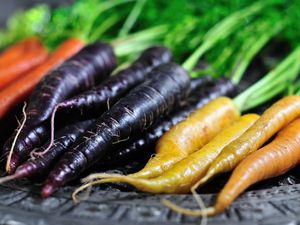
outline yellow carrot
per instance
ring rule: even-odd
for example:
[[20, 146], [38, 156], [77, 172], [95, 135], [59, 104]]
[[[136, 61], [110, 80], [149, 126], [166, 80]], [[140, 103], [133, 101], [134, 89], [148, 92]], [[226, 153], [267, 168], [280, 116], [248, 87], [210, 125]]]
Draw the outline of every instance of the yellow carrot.
[[156, 148], [156, 156], [150, 159], [150, 160], [142, 170], [134, 174], [129, 175], [132, 177], [139, 178], [152, 178], [157, 176], [169, 169], [175, 164], [203, 146], [207, 143], [223, 129], [239, 118], [240, 114], [233, 103], [232, 100], [226, 97], [220, 97], [210, 102], [202, 108], [199, 109], [192, 114], [184, 121], [171, 128], [168, 132], [164, 134], [158, 142]]

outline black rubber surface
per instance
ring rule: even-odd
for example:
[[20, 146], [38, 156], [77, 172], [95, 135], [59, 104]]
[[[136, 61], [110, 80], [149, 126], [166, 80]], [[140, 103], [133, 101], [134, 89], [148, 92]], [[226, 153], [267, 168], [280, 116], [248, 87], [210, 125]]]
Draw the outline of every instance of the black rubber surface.
[[[38, 193], [39, 189], [24, 181], [12, 184], [1, 186], [0, 191], [0, 224], [30, 224], [34, 225], [39, 224], [47, 225], [70, 224], [74, 224], [78, 225], [85, 224], [111, 225], [116, 224], [128, 225], [141, 224], [199, 224], [200, 218], [186, 217], [173, 212], [161, 205], [160, 200], [163, 198], [167, 198], [183, 206], [197, 207], [190, 195], [151, 195], [134, 192], [122, 192], [116, 189], [109, 188], [108, 190], [104, 191], [95, 188], [88, 200], [76, 205], [70, 200], [70, 191], [73, 189], [67, 187], [57, 193], [52, 197], [44, 200], [40, 199]], [[276, 187], [257, 191], [249, 191], [241, 197], [224, 213], [214, 218], [210, 218], [208, 224], [223, 225], [233, 225], [237, 224], [250, 225], [292, 225], [300, 224], [300, 184], [294, 184], [296, 185]], [[211, 204], [215, 196], [211, 194], [202, 195], [206, 204]]]

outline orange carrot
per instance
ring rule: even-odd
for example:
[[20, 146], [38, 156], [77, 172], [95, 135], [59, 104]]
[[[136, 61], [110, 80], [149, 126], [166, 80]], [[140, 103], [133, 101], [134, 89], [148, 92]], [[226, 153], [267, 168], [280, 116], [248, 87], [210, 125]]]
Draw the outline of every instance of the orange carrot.
[[251, 154], [240, 163], [235, 169], [229, 180], [218, 196], [215, 206], [202, 210], [188, 210], [180, 211], [186, 214], [197, 216], [198, 215], [212, 215], [223, 212], [240, 194], [250, 186], [260, 181], [281, 175], [299, 164], [300, 164], [300, 119], [296, 119], [279, 132], [276, 138], [269, 144]]
[[8, 62], [4, 65], [0, 66], [0, 90], [2, 89], [24, 74], [26, 72], [42, 63], [47, 58], [48, 54], [48, 50], [44, 47], [40, 41], [37, 45], [29, 46], [29, 49], [24, 50], [23, 54], [19, 57], [17, 57], [11, 61]]
[[0, 119], [4, 117], [13, 107], [27, 98], [36, 85], [47, 72], [61, 64], [64, 61], [79, 51], [84, 45], [82, 41], [78, 39], [70, 39], [66, 41], [51, 54], [46, 61], [36, 68], [25, 75], [20, 79], [10, 85], [4, 89], [0, 91]]
[[12, 61], [23, 56], [27, 51], [31, 51], [36, 48], [41, 47], [41, 43], [39, 39], [35, 37], [31, 37], [31, 38], [26, 39], [18, 43], [17, 43], [3, 51], [0, 55], [0, 66], [6, 66], [8, 62], [9, 63], [14, 62]]

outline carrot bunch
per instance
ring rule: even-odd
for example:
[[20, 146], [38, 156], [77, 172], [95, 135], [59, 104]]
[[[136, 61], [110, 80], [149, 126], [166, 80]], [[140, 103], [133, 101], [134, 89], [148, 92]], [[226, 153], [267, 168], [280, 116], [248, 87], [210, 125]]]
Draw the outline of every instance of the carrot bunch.
[[[295, 95], [285, 97], [278, 101], [265, 111], [253, 126], [237, 139], [226, 146], [220, 154], [212, 162], [204, 177], [203, 175], [193, 187], [193, 190], [206, 183], [215, 176], [222, 173], [234, 170], [229, 180], [217, 198], [215, 206], [200, 210], [190, 210], [179, 207], [170, 202], [165, 200], [164, 204], [169, 207], [178, 212], [193, 216], [201, 216], [214, 215], [222, 212], [245, 190], [251, 185], [263, 180], [278, 176], [283, 174], [300, 163], [300, 142], [299, 126], [300, 122], [297, 118], [300, 114], [300, 97]], [[292, 70], [299, 72], [300, 66], [298, 62], [289, 66]], [[262, 148], [261, 148], [277, 131], [280, 131], [273, 141]], [[298, 48], [294, 52], [299, 58]], [[287, 58], [285, 62], [288, 62], [290, 58]], [[243, 99], [241, 96], [238, 100]], [[285, 67], [279, 66], [281, 69]]]
[[[141, 190], [153, 193], [185, 193], [190, 190], [194, 193], [199, 186], [207, 181], [216, 174], [232, 170], [240, 161], [259, 148], [281, 129], [300, 115], [300, 97], [296, 96], [289, 96], [284, 98], [276, 103], [263, 113], [261, 117], [254, 115], [246, 115], [239, 118], [239, 113], [252, 108], [273, 97], [284, 91], [288, 83], [296, 78], [300, 69], [300, 64], [298, 60], [300, 56], [300, 47], [294, 50], [288, 57], [273, 70], [252, 86], [232, 100], [221, 97], [209, 103], [204, 107], [198, 110], [184, 121], [175, 126], [160, 139], [157, 145], [157, 155], [150, 160], [144, 169], [137, 173], [125, 176], [113, 174], [92, 174], [83, 180], [87, 183], [76, 190], [73, 194], [75, 201], [77, 193], [92, 185], [110, 182], [125, 182], [130, 184]], [[210, 123], [221, 123], [223, 116], [213, 122], [209, 118], [213, 115], [217, 115], [231, 105], [232, 110], [231, 115], [236, 114], [231, 123], [223, 126], [217, 134], [213, 134], [209, 128]], [[177, 211], [183, 212], [190, 215], [210, 215], [221, 211], [227, 206], [225, 203], [217, 209], [198, 212], [194, 213], [180, 208], [165, 200], [165, 204]], [[206, 140], [209, 134], [215, 136], [201, 145], [199, 141]], [[255, 98], [260, 98], [248, 105], [245, 100]], [[195, 124], [194, 132], [189, 132]], [[177, 148], [181, 148], [186, 151], [178, 151]], [[232, 195], [232, 200], [237, 195]], [[279, 85], [279, 88], [272, 88]], [[222, 105], [217, 103], [222, 101]], [[208, 110], [210, 106], [212, 109]]]

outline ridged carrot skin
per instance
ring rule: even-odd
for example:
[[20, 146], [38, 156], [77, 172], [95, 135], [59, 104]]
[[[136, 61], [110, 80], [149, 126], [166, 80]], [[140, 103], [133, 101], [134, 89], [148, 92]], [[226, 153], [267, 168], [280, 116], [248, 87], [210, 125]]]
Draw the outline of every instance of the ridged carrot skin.
[[[67, 150], [70, 145], [74, 143], [77, 138], [92, 124], [94, 123], [94, 120], [87, 120], [85, 121], [81, 121], [67, 126], [60, 130], [55, 138], [55, 144], [51, 148], [49, 152], [42, 156], [39, 156], [33, 159], [31, 159], [19, 166], [13, 176], [18, 177], [34, 177], [32, 178], [41, 177], [46, 177], [51, 170], [51, 168], [63, 153]], [[49, 141], [42, 146], [38, 149], [42, 150], [44, 149], [49, 145]]]
[[120, 71], [91, 89], [81, 93], [75, 96], [60, 103], [58, 107], [60, 112], [66, 111], [76, 114], [88, 115], [92, 117], [99, 116], [108, 109], [109, 105], [115, 104], [120, 98], [125, 96], [130, 90], [145, 80], [145, 76], [155, 67], [172, 61], [172, 54], [169, 49], [162, 46], [154, 46], [149, 48], [142, 52], [140, 56], [128, 67]]
[[155, 68], [148, 74], [145, 82], [137, 86], [133, 89], [123, 98], [122, 98], [101, 116], [96, 121], [83, 135], [77, 142], [77, 144], [70, 147], [68, 151], [62, 156], [48, 177], [42, 190], [42, 197], [48, 197], [61, 186], [70, 181], [78, 177], [83, 171], [92, 166], [98, 161], [102, 159], [105, 154], [115, 147], [113, 145], [127, 139], [133, 135], [144, 131], [160, 116], [164, 116], [170, 113], [188, 95], [190, 88], [190, 77], [182, 67], [174, 63], [167, 63], [159, 66]]
[[41, 45], [41, 43], [39, 39], [35, 37], [30, 37], [9, 47], [3, 51], [0, 55], [0, 67], [4, 65], [4, 67], [7, 63], [11, 63], [14, 60], [24, 56], [22, 55], [28, 51], [30, 51], [38, 46], [40, 47]]
[[275, 134], [281, 129], [300, 115], [300, 96], [287, 96], [278, 101], [265, 111], [259, 120], [246, 132], [239, 138], [226, 147], [218, 157], [214, 161], [211, 165], [206, 175], [198, 184], [203, 184], [219, 173], [227, 172], [235, 168], [238, 163], [251, 153], [255, 151], [259, 148]]
[[69, 39], [63, 43], [47, 58], [45, 62], [26, 74], [15, 82], [4, 89], [0, 91], [0, 119], [2, 118], [15, 106], [26, 99], [30, 94], [36, 85], [47, 72], [61, 64], [64, 61], [79, 51], [84, 45], [82, 41], [78, 39]]
[[251, 185], [260, 181], [281, 175], [285, 173], [300, 163], [300, 119], [296, 119], [279, 132], [275, 139], [269, 144], [248, 156], [236, 167], [228, 182], [220, 193], [217, 199], [216, 204], [214, 207], [215, 213], [219, 213], [223, 211], [245, 190]]
[[[53, 110], [58, 103], [79, 92], [90, 88], [99, 82], [107, 78], [116, 66], [116, 58], [112, 47], [106, 43], [96, 42], [83, 48], [79, 52], [45, 75], [35, 88], [30, 97], [28, 106], [24, 115], [26, 114], [26, 119], [23, 127], [13, 140], [21, 141], [26, 138], [28, 134], [25, 130], [30, 130], [45, 123], [50, 116]], [[30, 152], [23, 150], [25, 149], [14, 148], [15, 145], [9, 146], [10, 142], [6, 142], [4, 147], [3, 156], [7, 159], [6, 166], [6, 171], [11, 174], [15, 171], [16, 167], [20, 165], [24, 160], [28, 158]]]
[[218, 97], [223, 96], [229, 96], [234, 94], [236, 88], [234, 84], [230, 80], [226, 78], [222, 78], [215, 81], [206, 78], [210, 77], [202, 76], [191, 80], [191, 92], [189, 96], [186, 100], [184, 105], [181, 106], [175, 110], [169, 115], [156, 121], [147, 131], [140, 136], [135, 139], [128, 141], [128, 143], [121, 143], [116, 147], [116, 151], [113, 151], [107, 155], [104, 159], [99, 162], [97, 166], [106, 165], [107, 166], [117, 165], [123, 162], [127, 163], [133, 157], [140, 155], [147, 154], [154, 151], [155, 144], [162, 135], [172, 128], [171, 127], [181, 122], [187, 118], [191, 113], [207, 104], [209, 102]]
[[48, 55], [48, 50], [43, 46], [41, 42], [40, 41], [39, 45], [34, 46], [23, 53], [22, 57], [18, 57], [12, 61], [8, 62], [4, 65], [0, 65], [0, 90], [4, 88], [15, 80], [16, 80], [20, 77], [22, 77], [25, 73], [31, 69], [32, 69], [40, 64], [45, 61]]
[[[117, 175], [111, 178], [95, 181], [95, 183], [116, 182], [127, 182], [142, 191], [154, 193], [188, 193], [193, 185], [198, 181], [200, 177], [204, 175], [210, 163], [222, 150], [228, 144], [240, 136], [255, 123], [259, 116], [255, 114], [248, 114], [243, 116], [237, 121], [230, 126], [221, 131], [219, 134], [203, 147], [179, 162], [159, 176], [151, 179], [143, 179]], [[93, 180], [102, 176], [95, 174], [90, 176], [86, 180], [90, 179]], [[109, 177], [109, 174], [105, 174], [104, 177]]]
[[156, 151], [156, 156], [150, 159], [150, 160], [142, 170], [136, 173], [130, 175], [131, 177], [142, 178], [152, 178], [161, 174], [172, 167], [176, 163], [183, 159], [206, 144], [223, 129], [239, 118], [240, 115], [232, 100], [226, 97], [219, 97], [193, 113], [185, 120], [173, 127], [160, 138], [156, 146], [155, 153]]

